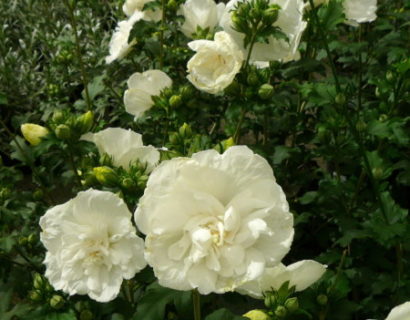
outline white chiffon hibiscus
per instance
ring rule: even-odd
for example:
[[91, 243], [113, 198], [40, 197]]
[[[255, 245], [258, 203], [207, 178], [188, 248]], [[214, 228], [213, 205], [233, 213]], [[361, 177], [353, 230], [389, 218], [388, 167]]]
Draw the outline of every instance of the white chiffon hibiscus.
[[97, 147], [100, 154], [107, 154], [112, 158], [114, 166], [121, 167], [127, 170], [131, 164], [137, 161], [147, 165], [147, 170], [150, 171], [156, 166], [160, 158], [160, 153], [154, 146], [144, 146], [141, 135], [129, 129], [128, 130], [120, 128], [108, 128], [96, 133], [88, 133], [82, 136], [81, 140], [93, 142]]
[[290, 249], [294, 234], [293, 217], [289, 210], [285, 195], [281, 188], [276, 182], [271, 168], [265, 159], [254, 153], [245, 146], [235, 146], [230, 148], [222, 155], [214, 150], [203, 151], [195, 154], [190, 158], [176, 158], [164, 162], [153, 171], [148, 180], [147, 187], [135, 213], [135, 220], [138, 227], [147, 236], [145, 255], [161, 285], [179, 290], [190, 290], [196, 288], [201, 294], [218, 293], [232, 291], [239, 286], [260, 277], [266, 268], [277, 266]]
[[263, 292], [271, 290], [278, 290], [285, 282], [289, 281], [289, 287], [295, 286], [295, 291], [302, 291], [304, 290], [320, 279], [326, 270], [326, 266], [312, 260], [303, 260], [287, 266], [280, 264], [271, 268], [266, 268], [262, 275], [260, 277], [241, 286], [236, 290], [240, 293], [249, 295], [255, 298], [263, 298]]
[[244, 58], [243, 54], [230, 35], [225, 32], [217, 32], [214, 37], [214, 41], [206, 40], [198, 40], [189, 42], [188, 46], [197, 53], [188, 61], [187, 68], [189, 73], [187, 77], [190, 82], [198, 89], [212, 94], [216, 94], [221, 92], [231, 84], [242, 65]]
[[405, 320], [410, 319], [410, 301], [393, 308], [385, 320]]
[[100, 302], [107, 302], [114, 299], [118, 295], [123, 279], [131, 279], [135, 274], [146, 266], [143, 255], [144, 241], [136, 235], [136, 231], [131, 222], [131, 214], [126, 205], [118, 196], [112, 193], [90, 189], [84, 192], [80, 192], [76, 197], [61, 205], [56, 206], [48, 210], [40, 220], [41, 229], [40, 238], [47, 251], [45, 260], [46, 270], [45, 275], [56, 290], [62, 290], [70, 295], [81, 294], [87, 294], [91, 298]]
[[167, 74], [160, 70], [149, 70], [142, 73], [136, 72], [127, 80], [128, 87], [124, 95], [124, 102], [126, 111], [135, 116], [136, 119], [140, 117], [144, 112], [151, 108], [154, 104], [152, 97], [159, 95], [162, 90], [172, 86], [172, 81]]
[[353, 26], [357, 26], [361, 23], [370, 22], [374, 21], [377, 17], [376, 13], [377, 9], [377, 0], [344, 0], [343, 5], [344, 11], [346, 18], [346, 23]]
[[131, 50], [136, 43], [135, 39], [129, 42], [130, 33], [135, 23], [141, 20], [144, 16], [144, 12], [135, 12], [128, 20], [120, 21], [118, 24], [109, 44], [109, 56], [106, 57], [106, 63], [108, 64], [112, 62], [124, 58]]
[[188, 0], [180, 6], [180, 12], [185, 17], [185, 21], [181, 27], [181, 30], [187, 37], [192, 38], [192, 34], [196, 32], [198, 26], [203, 30], [207, 28], [212, 32], [214, 28], [218, 25], [219, 20], [225, 8], [225, 4], [222, 3], [216, 4], [214, 0]]
[[130, 17], [137, 12], [143, 12], [144, 14], [144, 20], [151, 21], [158, 21], [160, 20], [162, 15], [162, 11], [160, 9], [154, 10], [145, 10], [143, 11], [144, 6], [148, 3], [155, 1], [153, 0], [126, 0], [123, 6], [123, 12], [129, 17]]
[[[281, 7], [277, 21], [272, 25], [279, 27], [283, 33], [287, 34], [288, 41], [281, 39], [270, 38], [268, 43], [256, 43], [253, 48], [250, 61], [289, 61], [299, 59], [298, 47], [303, 33], [308, 23], [303, 20], [303, 12], [305, 4], [303, 0], [270, 0], [270, 4], [276, 4]], [[231, 18], [232, 12], [238, 3], [250, 0], [232, 0], [227, 3], [223, 16], [221, 17], [220, 24], [223, 29], [231, 35], [243, 52], [247, 55], [247, 51], [243, 45], [244, 34], [234, 31]]]

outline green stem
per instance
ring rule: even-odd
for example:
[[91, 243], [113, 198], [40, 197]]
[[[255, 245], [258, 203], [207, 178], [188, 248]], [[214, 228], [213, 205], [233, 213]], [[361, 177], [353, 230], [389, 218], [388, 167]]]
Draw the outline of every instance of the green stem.
[[161, 6], [162, 10], [162, 14], [160, 32], [160, 58], [159, 56], [160, 62], [160, 69], [162, 69], [164, 65], [164, 34], [166, 18], [166, 4], [165, 0], [162, 0]]
[[83, 83], [88, 110], [92, 109], [91, 101], [88, 89], [88, 81], [87, 76], [85, 70], [84, 62], [82, 58], [80, 43], [80, 40], [78, 36], [77, 24], [74, 11], [74, 7], [70, 6], [69, 0], [64, 0], [64, 3], [67, 8], [69, 13], [70, 23], [73, 29], [74, 37], [75, 37], [76, 53], [77, 58], [79, 63], [82, 80]]
[[244, 70], [246, 70], [249, 64], [250, 58], [252, 53], [256, 38], [257, 33], [257, 29], [255, 28], [252, 35], [249, 49], [245, 63], [244, 68]]
[[72, 149], [71, 145], [68, 145], [68, 154], [70, 162], [71, 163], [72, 169], [76, 178], [78, 186], [81, 187], [82, 185], [81, 181], [81, 177], [79, 175], [76, 164], [74, 158], [74, 153]]
[[200, 295], [197, 289], [196, 289], [192, 291], [193, 304], [194, 314], [194, 320], [201, 320], [201, 312], [200, 299]]
[[[374, 178], [364, 144], [360, 136], [360, 135], [352, 121], [351, 116], [347, 112], [346, 108], [342, 108], [342, 112], [347, 122], [350, 131], [359, 147], [359, 151], [363, 159], [366, 171], [370, 181], [374, 195], [378, 203], [384, 219], [387, 224], [389, 221], [384, 204], [381, 197], [380, 192], [379, 185], [376, 179]], [[326, 52], [332, 72], [336, 88], [337, 94], [343, 94], [337, 74], [335, 65], [328, 45], [326, 36], [324, 33], [312, 0], [309, 0], [312, 9], [311, 11], [314, 18], [317, 29], [322, 42]], [[345, 107], [345, 103], [344, 105], [341, 107]]]

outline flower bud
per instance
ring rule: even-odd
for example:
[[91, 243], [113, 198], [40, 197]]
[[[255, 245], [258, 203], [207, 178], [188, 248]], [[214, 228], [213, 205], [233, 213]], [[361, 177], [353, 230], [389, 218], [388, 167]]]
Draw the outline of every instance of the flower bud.
[[346, 96], [344, 94], [340, 93], [338, 93], [335, 98], [335, 102], [339, 105], [342, 105], [346, 103]]
[[27, 240], [28, 242], [28, 243], [32, 245], [36, 243], [37, 242], [36, 239], [37, 241], [36, 236], [36, 234], [32, 233], [28, 236]]
[[42, 297], [41, 292], [40, 292], [37, 290], [33, 290], [29, 292], [29, 299], [35, 302], [38, 302], [42, 300]]
[[234, 11], [231, 15], [231, 19], [233, 27], [233, 29], [239, 32], [244, 33], [248, 30], [248, 26], [246, 20], [239, 14], [238, 10], [236, 11]]
[[379, 167], [374, 167], [373, 169], [372, 167], [372, 171], [373, 177], [377, 180], [378, 180], [382, 179], [384, 175], [384, 171], [383, 168]]
[[148, 179], [148, 176], [144, 175], [141, 175], [143, 176], [139, 177], [137, 184], [140, 189], [145, 189]]
[[317, 296], [316, 300], [318, 304], [323, 306], [327, 305], [328, 301], [328, 297], [326, 295], [322, 294], [321, 294]]
[[183, 137], [188, 137], [192, 135], [192, 130], [190, 126], [186, 123], [184, 123], [179, 129], [179, 134]]
[[257, 73], [254, 71], [253, 71], [249, 73], [247, 79], [247, 83], [250, 85], [255, 85], [255, 86], [259, 84], [259, 79]]
[[126, 178], [124, 179], [123, 179], [121, 183], [122, 187], [124, 187], [126, 189], [130, 189], [134, 187], [134, 183], [132, 179], [130, 178]]
[[75, 123], [75, 127], [78, 128], [79, 132], [82, 134], [89, 132], [93, 124], [94, 120], [94, 116], [93, 112], [89, 111], [81, 115], [77, 118]]
[[41, 142], [42, 138], [46, 136], [49, 132], [50, 131], [46, 128], [36, 124], [26, 123], [22, 125], [21, 126], [21, 131], [24, 137], [30, 144], [34, 146], [39, 144]]
[[44, 284], [44, 280], [42, 276], [38, 273], [35, 273], [33, 279], [33, 286], [36, 290], [37, 289], [41, 290], [43, 288]]
[[271, 308], [276, 305], [277, 302], [276, 299], [275, 295], [271, 294], [272, 293], [267, 293], [264, 299], [264, 303], [267, 308]]
[[63, 307], [64, 303], [65, 303], [64, 298], [59, 295], [53, 295], [49, 302], [50, 306], [55, 309], [59, 309]]
[[93, 313], [89, 310], [83, 310], [82, 312], [81, 310], [80, 316], [80, 320], [93, 320], [94, 318], [94, 317]]
[[64, 124], [59, 124], [55, 130], [56, 137], [61, 140], [63, 140], [65, 141], [70, 139], [72, 133], [70, 127]]
[[292, 313], [299, 309], [299, 304], [298, 299], [297, 297], [293, 297], [286, 300], [284, 305], [288, 311]]
[[381, 114], [383, 115], [380, 115], [379, 120], [381, 122], [385, 122], [388, 118], [389, 117], [385, 114]]
[[1, 189], [0, 190], [0, 199], [4, 199], [2, 200], [8, 199], [11, 195], [11, 190], [9, 188], [5, 187]]
[[283, 306], [279, 306], [275, 309], [274, 314], [279, 318], [285, 318], [287, 314], [287, 309]]
[[274, 92], [274, 88], [272, 85], [265, 83], [267, 84], [264, 84], [259, 88], [258, 93], [259, 97], [264, 100], [268, 100], [268, 99], [272, 98]]
[[182, 103], [182, 99], [181, 95], [174, 95], [169, 99], [169, 103], [172, 108], [176, 108], [180, 106]]
[[279, 13], [279, 7], [276, 5], [271, 5], [268, 9], [264, 10], [263, 15], [263, 22], [267, 25], [271, 25], [275, 23], [277, 21]]
[[52, 120], [53, 122], [58, 123], [62, 123], [64, 120], [64, 114], [61, 110], [57, 110], [53, 113]]
[[49, 84], [47, 87], [48, 94], [51, 96], [55, 96], [58, 95], [58, 94], [60, 90], [58, 86], [59, 85], [53, 84]]
[[256, 310], [252, 310], [243, 315], [243, 317], [248, 318], [252, 320], [270, 320], [271, 318], [268, 314], [261, 310], [254, 309]]
[[113, 169], [106, 166], [99, 166], [101, 167], [97, 167], [93, 168], [93, 172], [98, 182], [105, 186], [112, 186], [116, 185], [118, 180], [118, 176], [117, 175]]
[[394, 79], [394, 73], [391, 71], [387, 71], [386, 76], [387, 81], [392, 82]]
[[188, 85], [184, 85], [186, 86], [181, 87], [179, 91], [180, 95], [181, 95], [183, 100], [185, 100], [189, 99], [193, 97], [195, 91], [193, 87]]
[[44, 193], [41, 189], [37, 189], [33, 194], [33, 199], [38, 201], [39, 200], [43, 199], [44, 195]]
[[169, 0], [167, 4], [167, 9], [172, 10], [176, 10], [178, 8], [178, 4], [177, 1], [173, 0]]

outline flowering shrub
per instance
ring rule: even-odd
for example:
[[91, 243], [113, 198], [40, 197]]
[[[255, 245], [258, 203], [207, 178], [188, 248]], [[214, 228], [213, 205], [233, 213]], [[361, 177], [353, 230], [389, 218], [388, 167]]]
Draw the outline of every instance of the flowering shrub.
[[410, 1], [393, 0], [143, 0], [95, 1], [65, 0], [57, 2], [25, 0], [0, 3], [1, 36], [0, 125], [0, 319], [201, 320], [408, 319], [410, 298], [408, 197], [410, 181], [409, 141], [410, 65], [409, 31]]

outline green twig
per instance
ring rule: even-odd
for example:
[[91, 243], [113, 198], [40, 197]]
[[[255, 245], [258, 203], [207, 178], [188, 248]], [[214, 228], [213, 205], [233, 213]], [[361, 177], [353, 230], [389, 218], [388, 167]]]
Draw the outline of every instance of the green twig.
[[197, 289], [196, 289], [192, 291], [193, 304], [194, 314], [194, 320], [201, 320], [201, 312], [200, 299], [200, 295]]

